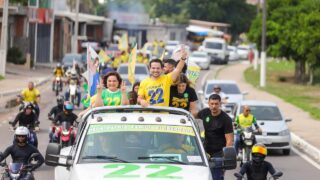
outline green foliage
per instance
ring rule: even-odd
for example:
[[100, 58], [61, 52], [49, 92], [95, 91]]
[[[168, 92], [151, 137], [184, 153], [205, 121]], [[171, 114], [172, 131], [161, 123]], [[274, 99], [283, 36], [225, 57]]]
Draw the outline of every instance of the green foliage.
[[23, 6], [27, 6], [28, 4], [28, 0], [9, 0], [10, 4], [18, 4], [19, 3]]
[[4, 79], [4, 77], [0, 75], [0, 80]]
[[7, 54], [7, 61], [15, 64], [23, 64], [27, 61], [26, 60], [23, 56], [23, 53], [22, 52], [19, 48], [15, 47], [11, 47], [13, 48], [9, 48]]

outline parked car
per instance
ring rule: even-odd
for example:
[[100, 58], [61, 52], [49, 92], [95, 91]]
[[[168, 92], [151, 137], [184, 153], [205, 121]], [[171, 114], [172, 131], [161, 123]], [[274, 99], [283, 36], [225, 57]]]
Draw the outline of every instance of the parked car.
[[240, 59], [248, 59], [248, 55], [250, 48], [250, 46], [248, 45], [240, 45], [236, 48], [238, 49], [237, 51], [240, 57]]
[[240, 56], [237, 51], [238, 51], [237, 48], [238, 47], [232, 46], [228, 46], [229, 56], [229, 60], [231, 61], [235, 61], [240, 59]]
[[192, 52], [189, 58], [189, 61], [194, 63], [198, 65], [202, 69], [209, 70], [210, 68], [210, 58], [206, 52], [200, 51], [196, 51]]
[[[236, 154], [234, 148], [228, 147], [223, 149], [224, 158], [209, 158], [206, 154], [200, 136], [200, 130], [189, 112], [179, 108], [150, 106], [145, 108], [138, 106], [108, 106], [90, 109], [83, 117], [78, 129], [78, 135], [76, 143], [71, 147], [61, 148], [58, 144], [50, 143], [47, 147], [45, 159], [45, 163], [50, 166], [55, 166], [55, 180], [64, 180], [111, 179], [146, 179], [153, 177], [160, 179], [190, 179], [213, 180], [211, 170], [220, 166], [224, 169], [235, 169], [237, 164], [236, 159]], [[130, 171], [131, 176], [125, 174]], [[124, 169], [128, 170], [126, 172], [122, 171]]]
[[286, 119], [276, 104], [272, 102], [268, 101], [246, 100], [239, 103], [239, 107], [237, 111], [237, 115], [243, 112], [243, 107], [246, 105], [250, 106], [251, 113], [256, 117], [257, 122], [259, 126], [262, 130], [262, 135], [256, 135], [257, 142], [265, 144], [268, 149], [278, 149], [282, 150], [284, 155], [289, 155], [291, 147], [291, 140], [290, 131], [286, 123], [291, 121], [291, 119]]
[[[247, 92], [241, 92], [236, 82], [232, 80], [207, 80], [204, 86], [203, 85], [203, 90], [198, 91], [199, 100], [200, 100], [202, 105], [200, 106], [203, 108], [208, 107], [208, 101], [209, 97], [213, 92], [213, 88], [215, 85], [219, 85], [221, 88], [221, 92], [226, 93], [224, 94], [228, 97], [227, 102], [228, 102], [225, 107], [229, 109], [230, 107], [231, 109], [227, 111], [230, 111], [232, 115], [234, 113], [234, 108], [236, 107], [234, 104], [242, 101], [243, 100], [245, 95], [249, 93]], [[232, 116], [230, 117], [233, 118]]]
[[[147, 66], [147, 65], [141, 63], [137, 63], [135, 69], [135, 77], [136, 81], [140, 81], [140, 82], [148, 77], [149, 77], [149, 70]], [[125, 79], [128, 79], [128, 64], [126, 63], [124, 64], [120, 64], [117, 70], [121, 77]]]
[[211, 63], [223, 64], [227, 64], [229, 60], [229, 52], [227, 49], [227, 44], [224, 39], [218, 38], [208, 38], [204, 40], [202, 46], [199, 47], [199, 50], [203, 51], [208, 53], [208, 54], [211, 59]]
[[65, 71], [65, 73], [68, 69], [73, 67], [73, 64], [75, 60], [76, 62], [79, 66], [81, 72], [83, 73], [86, 69], [86, 60], [85, 55], [81, 54], [72, 53], [69, 53], [65, 54], [65, 55], [62, 60], [63, 67]]

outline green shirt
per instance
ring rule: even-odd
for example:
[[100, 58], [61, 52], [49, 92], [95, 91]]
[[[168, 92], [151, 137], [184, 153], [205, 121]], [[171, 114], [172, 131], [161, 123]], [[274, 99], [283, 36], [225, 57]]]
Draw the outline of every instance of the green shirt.
[[116, 90], [118, 91], [113, 92], [107, 89], [106, 89], [102, 91], [102, 99], [105, 107], [106, 106], [116, 106], [121, 105], [121, 104], [122, 97], [120, 89]]

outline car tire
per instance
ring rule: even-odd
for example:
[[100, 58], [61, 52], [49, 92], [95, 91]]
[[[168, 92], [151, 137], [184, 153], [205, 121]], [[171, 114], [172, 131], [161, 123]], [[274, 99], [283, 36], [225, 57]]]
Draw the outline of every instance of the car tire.
[[283, 154], [287, 156], [290, 155], [290, 151], [292, 150], [289, 149], [283, 149]]
[[208, 65], [208, 67], [204, 70], [210, 70], [210, 65]]

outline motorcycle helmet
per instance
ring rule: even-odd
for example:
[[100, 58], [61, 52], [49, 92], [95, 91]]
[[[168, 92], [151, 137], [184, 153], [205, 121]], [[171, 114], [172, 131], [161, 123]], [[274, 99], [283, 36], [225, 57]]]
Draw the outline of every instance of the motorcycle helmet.
[[24, 110], [29, 109], [33, 110], [34, 108], [33, 104], [29, 102], [26, 102], [24, 105]]
[[73, 104], [69, 101], [65, 101], [64, 103], [64, 107], [63, 107], [65, 111], [72, 112], [74, 107], [73, 108]]
[[252, 158], [253, 162], [257, 164], [261, 164], [264, 160], [267, 155], [267, 149], [265, 145], [261, 143], [259, 143], [255, 144], [252, 148]]
[[14, 137], [15, 141], [18, 142], [19, 142], [17, 136], [25, 136], [25, 142], [27, 142], [28, 138], [28, 137], [30, 133], [27, 127], [21, 126], [20, 126], [15, 130]]
[[64, 102], [64, 97], [61, 95], [60, 94], [57, 98], [57, 105], [59, 106], [63, 106]]
[[61, 64], [59, 63], [57, 63], [56, 67], [59, 68], [61, 68]]

